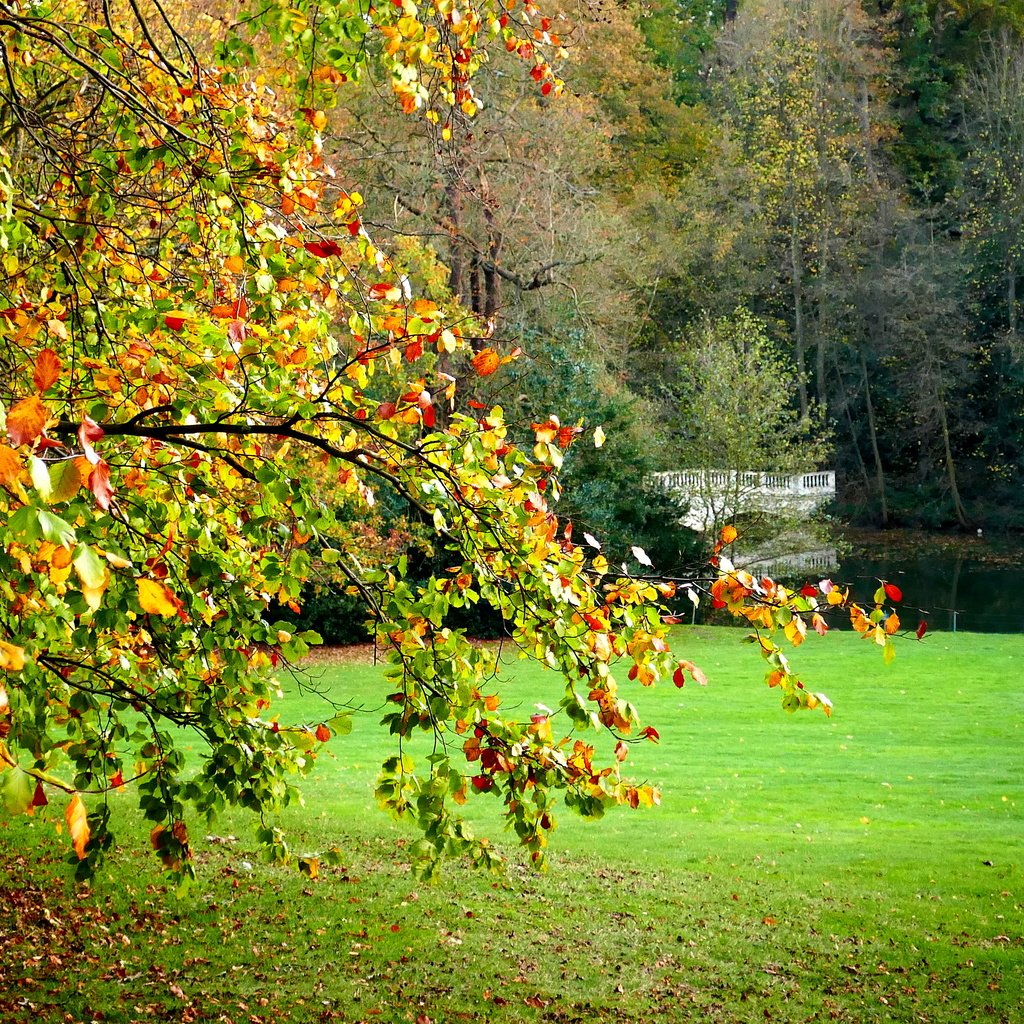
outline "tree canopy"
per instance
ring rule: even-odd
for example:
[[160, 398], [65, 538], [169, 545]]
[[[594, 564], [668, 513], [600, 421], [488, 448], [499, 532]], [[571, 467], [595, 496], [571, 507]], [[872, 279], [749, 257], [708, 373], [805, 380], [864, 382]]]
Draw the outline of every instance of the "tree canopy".
[[[88, 875], [110, 845], [109, 794], [132, 787], [166, 866], [190, 872], [189, 819], [238, 805], [255, 811], [270, 855], [288, 858], [287, 842], [268, 815], [291, 800], [323, 741], [352, 725], [344, 707], [325, 704], [324, 721], [286, 724], [279, 716], [280, 675], [320, 639], [274, 618], [274, 607], [297, 606], [305, 582], [331, 576], [360, 600], [387, 660], [385, 728], [396, 736], [396, 754], [383, 765], [377, 793], [383, 806], [419, 821], [424, 837], [416, 850], [428, 872], [442, 855], [464, 853], [487, 865], [496, 854], [463, 826], [457, 808], [471, 796], [497, 796], [508, 823], [535, 860], [542, 863], [556, 795], [584, 815], [656, 802], [658, 792], [621, 776], [630, 741], [658, 741], [654, 726], [643, 727], [626, 686], [699, 677], [699, 669], [670, 652], [668, 603], [683, 588], [749, 620], [788, 709], [829, 706], [804, 686], [770, 636], [777, 627], [798, 643], [810, 628], [825, 631], [818, 605], [843, 605], [846, 593], [826, 583], [797, 593], [732, 570], [718, 542], [716, 578], [673, 581], [646, 574], [648, 556], [636, 547], [639, 576], [609, 563], [596, 540], [558, 517], [559, 472], [572, 445], [601, 445], [602, 438], [547, 412], [517, 437], [500, 405], [462, 396], [517, 355], [484, 316], [416, 292], [416, 281], [370, 237], [358, 184], [335, 171], [322, 134], [330, 109], [369, 63], [384, 71], [403, 110], [424, 120], [432, 144], [444, 146], [480, 105], [471, 80], [491, 45], [519, 55], [540, 97], [557, 95], [560, 42], [551, 22], [530, 4], [397, 2], [373, 8], [336, 0], [179, 11], [148, 2], [9, 2], [0, 13], [0, 191], [3, 270], [0, 365], [0, 788], [7, 809], [23, 813], [60, 798], [79, 874]], [[497, 653], [451, 625], [451, 612], [480, 602], [499, 613], [522, 654], [548, 665], [560, 678], [555, 711], [507, 710]], [[387, 500], [429, 537], [441, 569], [422, 577], [401, 548], [367, 539], [379, 503]], [[854, 624], [891, 652], [894, 592], [881, 590], [870, 613], [854, 607]], [[413, 766], [400, 739], [420, 729], [436, 736], [427, 764]], [[180, 745], [185, 730], [204, 741], [200, 765], [187, 764]], [[610, 734], [613, 754], [595, 745]]]

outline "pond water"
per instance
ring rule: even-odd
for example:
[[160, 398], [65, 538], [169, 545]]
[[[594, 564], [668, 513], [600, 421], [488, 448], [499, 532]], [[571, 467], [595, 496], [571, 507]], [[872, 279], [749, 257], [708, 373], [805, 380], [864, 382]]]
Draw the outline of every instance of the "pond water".
[[841, 560], [840, 567], [834, 578], [851, 584], [857, 594], [870, 601], [877, 579], [893, 582], [903, 590], [904, 600], [898, 608], [902, 622], [910, 627], [922, 619], [928, 622], [929, 629], [1009, 633], [1024, 633], [1024, 565], [1013, 567], [997, 566], [964, 558], [930, 556], [911, 560], [847, 558]]
[[981, 538], [942, 539], [918, 534], [875, 533], [851, 538], [852, 553], [840, 557], [840, 566], [831, 578], [851, 585], [863, 601], [870, 601], [880, 578], [896, 584], [903, 592], [904, 599], [899, 608], [901, 620], [910, 628], [923, 618], [931, 629], [982, 632], [1024, 633], [1024, 549]]

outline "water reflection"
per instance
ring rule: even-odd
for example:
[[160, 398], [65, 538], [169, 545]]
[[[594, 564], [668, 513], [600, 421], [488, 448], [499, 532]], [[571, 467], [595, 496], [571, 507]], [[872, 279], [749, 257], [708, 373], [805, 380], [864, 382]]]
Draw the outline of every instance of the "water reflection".
[[[944, 537], [896, 532], [852, 535], [845, 555], [841, 546], [837, 564], [828, 574], [833, 580], [850, 585], [861, 602], [870, 602], [880, 579], [897, 584], [904, 594], [898, 609], [901, 619], [911, 629], [923, 618], [932, 630], [1014, 633], [1024, 633], [1024, 550], [978, 538]], [[794, 584], [816, 579], [813, 570], [802, 566], [793, 573], [780, 568], [776, 576]]]
[[1024, 632], [1024, 565], [995, 565], [968, 557], [967, 553], [942, 551], [911, 558], [877, 558], [849, 557], [841, 561], [835, 579], [848, 583], [866, 600], [870, 600], [879, 578], [892, 582], [902, 588], [904, 599], [899, 608], [902, 621], [912, 628], [915, 623], [911, 618], [927, 620], [930, 629], [1010, 633]]

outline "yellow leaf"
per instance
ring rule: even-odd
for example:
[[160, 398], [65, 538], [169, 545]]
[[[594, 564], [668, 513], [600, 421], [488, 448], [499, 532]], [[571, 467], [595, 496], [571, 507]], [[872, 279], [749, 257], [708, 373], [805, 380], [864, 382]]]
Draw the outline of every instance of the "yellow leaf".
[[181, 603], [167, 587], [160, 583], [151, 579], [139, 578], [137, 584], [139, 602], [144, 612], [164, 616], [172, 616], [178, 613]]
[[65, 811], [65, 817], [75, 852], [80, 860], [85, 858], [85, 848], [90, 836], [90, 831], [87, 819], [87, 813], [84, 805], [78, 793], [74, 793]]
[[805, 638], [807, 628], [803, 619], [798, 616], [794, 616], [791, 620], [784, 628], [784, 632], [790, 643], [794, 646], [799, 646]]
[[24, 668], [25, 662], [25, 654], [22, 648], [0, 640], [0, 669], [7, 671], [20, 671]]
[[81, 591], [91, 611], [97, 611], [101, 603], [102, 596], [108, 585], [110, 572], [93, 549], [83, 545], [77, 553], [73, 563], [82, 585]]

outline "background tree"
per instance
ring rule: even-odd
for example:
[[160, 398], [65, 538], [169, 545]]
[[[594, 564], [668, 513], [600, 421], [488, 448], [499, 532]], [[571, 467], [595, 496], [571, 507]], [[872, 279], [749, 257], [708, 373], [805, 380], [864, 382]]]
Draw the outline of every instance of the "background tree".
[[[705, 321], [686, 336], [679, 354], [679, 455], [682, 465], [701, 472], [704, 482], [697, 492], [701, 507], [711, 513], [704, 529], [716, 535], [726, 523], [741, 522], [746, 542], [755, 544], [780, 535], [798, 517], [796, 509], [766, 517], [756, 504], [755, 495], [759, 485], [749, 475], [764, 473], [788, 476], [818, 469], [826, 459], [828, 448], [820, 417], [803, 418], [795, 404], [798, 381], [795, 370], [768, 335], [765, 324], [740, 308], [731, 317]], [[718, 482], [723, 471], [729, 475], [729, 485], [724, 487]]]

